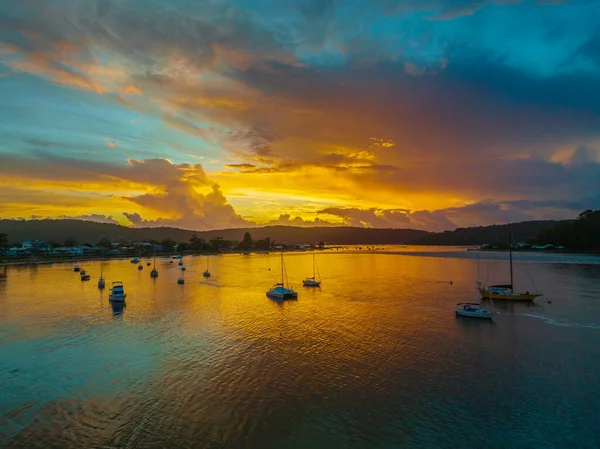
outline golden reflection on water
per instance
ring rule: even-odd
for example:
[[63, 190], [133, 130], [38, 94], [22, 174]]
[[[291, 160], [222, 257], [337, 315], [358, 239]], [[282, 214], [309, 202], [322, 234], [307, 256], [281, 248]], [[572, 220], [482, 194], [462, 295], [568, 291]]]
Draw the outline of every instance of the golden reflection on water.
[[[199, 441], [221, 444], [245, 442], [246, 447], [294, 447], [331, 446], [332, 434], [343, 447], [371, 447], [383, 438], [396, 443], [411, 432], [428, 442], [441, 424], [447, 432], [474, 413], [484, 413], [499, 426], [503, 419], [461, 386], [465, 380], [501, 400], [507, 400], [476, 373], [527, 377], [533, 371], [538, 379], [549, 376], [543, 367], [570, 340], [580, 338], [572, 332], [598, 332], [591, 317], [598, 312], [598, 266], [547, 264], [528, 264], [527, 269], [541, 288], [553, 293], [554, 304], [494, 304], [499, 313], [492, 324], [454, 318], [455, 302], [476, 300], [477, 261], [473, 258], [355, 252], [317, 253], [317, 261], [323, 281], [322, 288], [302, 288], [301, 280], [313, 273], [311, 253], [286, 253], [285, 262], [290, 285], [300, 292], [298, 300], [279, 303], [269, 300], [264, 293], [280, 279], [279, 254], [210, 256], [211, 279], [202, 278], [207, 258], [185, 256], [185, 285], [175, 283], [181, 273], [176, 264], [160, 258], [158, 279], [151, 279], [144, 259], [142, 271], [126, 260], [82, 263], [92, 280], [82, 283], [70, 264], [8, 268], [7, 279], [0, 282], [0, 355], [8, 368], [0, 375], [7, 392], [0, 409], [0, 416], [11, 417], [4, 433], [24, 445], [47, 435], [52, 444], [83, 446], [110, 444], [145, 447], [166, 442], [193, 445]], [[502, 254], [480, 264], [480, 276], [502, 281], [508, 270]], [[127, 295], [126, 307], [115, 311], [108, 300], [108, 289], [115, 280], [123, 281]], [[548, 425], [549, 416], [534, 399], [523, 406], [533, 414], [532, 425]], [[521, 386], [515, 381], [513, 396], [523, 399], [523, 393], [541, 386]], [[516, 264], [517, 284], [531, 282], [522, 265]], [[108, 287], [102, 291], [96, 287], [101, 265]], [[369, 430], [392, 420], [395, 432]], [[69, 421], [79, 426], [67, 438], [61, 431]], [[47, 418], [35, 426], [42, 412]], [[435, 409], [436, 400], [446, 408]], [[513, 429], [523, 424], [512, 422]]]

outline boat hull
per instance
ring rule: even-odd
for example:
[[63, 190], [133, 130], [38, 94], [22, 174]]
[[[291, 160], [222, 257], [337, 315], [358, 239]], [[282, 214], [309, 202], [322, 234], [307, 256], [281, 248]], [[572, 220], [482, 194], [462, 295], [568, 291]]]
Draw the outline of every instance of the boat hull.
[[126, 297], [126, 293], [125, 295], [111, 295], [113, 294], [109, 295], [109, 300], [115, 302], [124, 302]]
[[456, 315], [459, 316], [467, 317], [471, 318], [488, 319], [492, 320], [492, 315], [489, 311], [481, 310], [469, 311], [461, 309], [457, 309], [456, 311]]
[[204, 272], [203, 275], [203, 277], [207, 278], [211, 277], [211, 274], [208, 272]]
[[320, 281], [308, 280], [303, 280], [303, 286], [310, 287], [318, 287], [322, 284], [321, 283]]
[[485, 290], [480, 290], [481, 299], [503, 300], [514, 301], [532, 301], [536, 298], [543, 295], [537, 293], [531, 294], [523, 293], [501, 292], [492, 292]]
[[297, 299], [298, 293], [290, 289], [280, 288], [275, 288], [270, 290], [266, 293], [267, 297], [278, 300], [293, 299]]

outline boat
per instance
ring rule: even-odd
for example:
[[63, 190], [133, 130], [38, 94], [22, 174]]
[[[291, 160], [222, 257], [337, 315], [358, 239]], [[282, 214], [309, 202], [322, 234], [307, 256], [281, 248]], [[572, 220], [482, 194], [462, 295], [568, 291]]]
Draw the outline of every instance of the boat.
[[83, 273], [79, 275], [81, 276], [80, 277], [81, 281], [86, 281], [90, 280], [91, 276], [89, 274], [85, 274]]
[[176, 255], [171, 258], [175, 259], [181, 259], [184, 257], [181, 255]]
[[138, 265], [138, 270], [142, 270], [143, 269], [143, 265], [139, 264], [141, 265]]
[[125, 301], [126, 295], [124, 291], [123, 283], [120, 281], [115, 281], [112, 283], [112, 287], [110, 290], [109, 300], [118, 302], [122, 302]]
[[147, 266], [151, 266], [151, 262], [147, 262], [146, 265]]
[[283, 249], [281, 252], [281, 282], [276, 284], [266, 293], [267, 297], [277, 300], [293, 299], [297, 299], [298, 293], [292, 289], [285, 286], [284, 279], [285, 270], [284, 266], [283, 255]]
[[86, 274], [86, 270], [82, 269], [80, 271], [80, 275], [84, 275]]
[[158, 272], [156, 269], [156, 244], [154, 241], [154, 247], [153, 264], [153, 268], [150, 274], [150, 276], [154, 278], [157, 277], [158, 277]]
[[[315, 255], [313, 252], [313, 276], [307, 278], [302, 281], [303, 285], [303, 286], [312, 287], [318, 287], [321, 285], [320, 274], [316, 265]], [[316, 274], [319, 274], [319, 280], [317, 280]]]
[[130, 262], [135, 264], [139, 263], [139, 259], [137, 258], [132, 258], [130, 261]]
[[104, 289], [105, 287], [105, 279], [103, 278], [102, 271], [102, 265], [101, 267], [101, 272], [100, 277], [98, 281], [98, 288], [100, 289]]
[[465, 302], [461, 303], [457, 303], [456, 315], [461, 316], [475, 318], [488, 319], [492, 320], [492, 314], [490, 311], [483, 309], [479, 303], [472, 303]]
[[77, 265], [75, 265], [73, 269], [74, 272], [78, 272], [80, 271], [80, 267]]
[[509, 256], [510, 278], [510, 284], [492, 285], [482, 288], [480, 287], [480, 296], [482, 299], [499, 300], [522, 301], [532, 301], [536, 298], [544, 294], [541, 292], [537, 292], [531, 293], [528, 291], [521, 293], [514, 291], [513, 282], [513, 270], [512, 247], [512, 236], [509, 232]]
[[185, 283], [184, 276], [185, 267], [182, 267], [182, 271], [181, 276], [177, 279], [177, 283], [179, 284], [183, 284]]
[[203, 273], [203, 277], [207, 278], [211, 277], [211, 274], [209, 270], [209, 258], [207, 257], [206, 263], [207, 261], [206, 269]]
[[178, 264], [179, 266], [183, 266], [184, 262], [183, 264], [183, 260], [179, 260]]

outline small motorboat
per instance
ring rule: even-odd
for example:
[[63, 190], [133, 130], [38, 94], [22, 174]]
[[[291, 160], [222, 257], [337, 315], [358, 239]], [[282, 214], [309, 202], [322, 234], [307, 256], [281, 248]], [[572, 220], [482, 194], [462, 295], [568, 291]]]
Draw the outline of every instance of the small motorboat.
[[182, 271], [186, 271], [186, 267], [182, 266], [181, 269]]
[[153, 269], [150, 274], [150, 276], [154, 278], [157, 277], [158, 277], [158, 271], [155, 269]]
[[179, 266], [183, 266], [184, 262], [183, 264], [183, 260], [179, 260], [178, 264]]
[[[475, 318], [492, 319], [492, 313], [481, 306], [481, 298], [478, 303], [465, 302], [457, 303], [456, 315], [461, 316]], [[479, 291], [481, 287], [481, 282], [477, 282], [477, 291]]]
[[479, 303], [457, 303], [456, 315], [474, 318], [492, 319], [492, 313], [489, 311], [482, 308]]
[[185, 282], [183, 277], [181, 277], [177, 279], [177, 283], [180, 284], [184, 284]]
[[175, 259], [181, 259], [184, 257], [181, 255], [176, 255], [171, 258]]
[[86, 270], [82, 269], [80, 271], [80, 275], [84, 275], [86, 274]]
[[147, 261], [146, 266], [151, 266], [151, 264], [152, 263], [148, 262]]
[[138, 265], [138, 270], [142, 270], [143, 269], [143, 265], [139, 264], [141, 265]]
[[81, 281], [89, 281], [91, 277], [89, 274], [85, 274], [84, 273], [80, 274], [80, 277]]
[[109, 298], [111, 301], [120, 302], [124, 302], [126, 297], [126, 295], [124, 291], [123, 283], [120, 281], [114, 281], [112, 284], [112, 288], [110, 289], [110, 293]]
[[291, 289], [285, 288], [283, 284], [278, 283], [270, 290], [266, 292], [267, 297], [274, 299], [280, 300], [289, 299], [297, 299], [298, 293]]
[[135, 264], [139, 263], [139, 259], [137, 258], [132, 258], [130, 261], [130, 262]]
[[80, 267], [77, 265], [75, 265], [73, 269], [74, 272], [78, 272], [80, 271]]
[[101, 276], [98, 281], [98, 288], [100, 289], [104, 289], [105, 287], [105, 279]]

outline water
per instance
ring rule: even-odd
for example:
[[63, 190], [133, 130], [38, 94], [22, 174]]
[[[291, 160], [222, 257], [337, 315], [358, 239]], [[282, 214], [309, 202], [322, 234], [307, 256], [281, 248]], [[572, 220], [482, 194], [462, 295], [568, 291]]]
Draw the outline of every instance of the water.
[[495, 303], [494, 323], [454, 317], [455, 302], [476, 300], [477, 254], [482, 281], [507, 282], [506, 253], [467, 253], [461, 249], [387, 247], [383, 252], [343, 251], [316, 255], [324, 282], [321, 289], [301, 288], [301, 279], [312, 272], [311, 254], [288, 254], [285, 259], [290, 282], [300, 291], [299, 300], [279, 304], [266, 298], [265, 291], [280, 278], [279, 255], [227, 255], [210, 257], [211, 280], [202, 279], [206, 257], [186, 257], [185, 285], [177, 285], [177, 264], [158, 263], [159, 277], [153, 281], [145, 264], [142, 272], [126, 260], [102, 263], [107, 281], [122, 280], [128, 296], [125, 309], [112, 309], [107, 291], [97, 291], [100, 262], [83, 263], [93, 280], [82, 283], [70, 264], [8, 268], [6, 280], [0, 282], [0, 446], [15, 448], [58, 447], [322, 448], [475, 447], [508, 448], [600, 448], [600, 257], [527, 254], [524, 262], [515, 262], [516, 285], [532, 290], [531, 278], [553, 300], [550, 305], [540, 298], [535, 305]]

